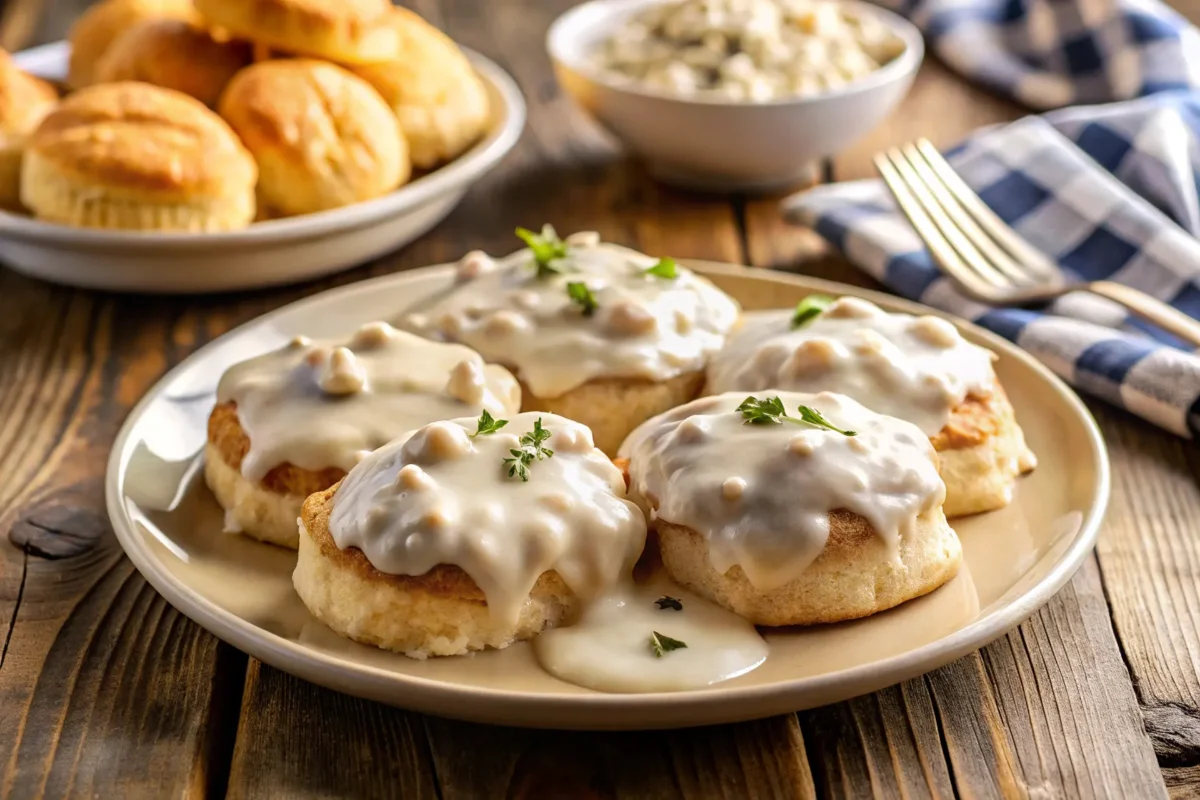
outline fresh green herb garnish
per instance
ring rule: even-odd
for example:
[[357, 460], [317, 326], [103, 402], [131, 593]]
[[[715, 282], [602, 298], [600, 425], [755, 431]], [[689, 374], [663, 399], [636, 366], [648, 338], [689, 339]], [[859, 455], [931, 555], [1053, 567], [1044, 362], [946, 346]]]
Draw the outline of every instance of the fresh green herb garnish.
[[598, 307], [598, 304], [594, 295], [585, 282], [576, 282], [572, 281], [567, 283], [566, 287], [568, 295], [572, 301], [581, 307], [584, 316], [592, 316]]
[[523, 481], [529, 481], [529, 468], [534, 462], [554, 455], [554, 451], [541, 445], [550, 438], [552, 432], [543, 428], [540, 416], [535, 422], [534, 427], [532, 431], [520, 437], [520, 449], [510, 449], [511, 457], [503, 460], [508, 467], [508, 477], [518, 477]]
[[798, 410], [802, 421], [815, 426], [822, 427], [840, 433], [845, 436], [856, 436], [857, 432], [842, 429], [832, 424], [817, 409], [804, 405], [799, 405]]
[[651, 635], [649, 641], [650, 647], [656, 658], [661, 658], [668, 652], [680, 649], [686, 649], [687, 645], [685, 642], [675, 639], [655, 631]]
[[744, 419], [744, 424], [781, 424], [784, 420], [798, 424], [807, 424], [828, 429], [846, 436], [856, 436], [857, 432], [844, 430], [832, 424], [817, 410], [809, 406], [802, 405], [798, 407], [799, 417], [792, 417], [788, 415], [782, 401], [778, 396], [763, 400], [750, 396], [738, 406], [737, 411], [741, 413]]
[[677, 278], [677, 266], [676, 262], [673, 258], [665, 257], [660, 259], [656, 264], [645, 270], [645, 274], [654, 276], [665, 279], [673, 279]]
[[781, 400], [777, 397], [760, 400], [753, 396], [750, 396], [738, 406], [737, 411], [741, 413], [746, 424], [780, 424], [787, 415], [786, 410]]
[[806, 297], [796, 305], [791, 321], [792, 330], [799, 328], [810, 322], [822, 313], [834, 302], [834, 298], [819, 294], [814, 294]]
[[676, 598], [669, 596], [663, 596], [658, 599], [655, 602], [659, 609], [664, 610], [669, 609], [678, 611], [682, 611], [683, 607], [681, 601]]
[[542, 278], [563, 272], [561, 267], [552, 263], [555, 259], [561, 259], [567, 257], [568, 251], [566, 243], [558, 237], [553, 227], [549, 225], [544, 225], [540, 234], [535, 233], [527, 229], [518, 227], [515, 232], [517, 236], [523, 240], [532, 252], [537, 268], [537, 277]]
[[477, 424], [477, 429], [474, 433], [470, 434], [470, 438], [474, 438], [479, 435], [486, 435], [494, 433], [508, 424], [508, 420], [497, 420], [493, 418], [487, 410], [483, 410]]

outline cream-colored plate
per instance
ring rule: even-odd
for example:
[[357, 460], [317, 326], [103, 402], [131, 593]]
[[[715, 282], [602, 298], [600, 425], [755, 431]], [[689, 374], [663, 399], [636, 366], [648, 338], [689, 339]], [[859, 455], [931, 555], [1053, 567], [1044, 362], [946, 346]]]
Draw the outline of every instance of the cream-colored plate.
[[[763, 667], [734, 680], [701, 691], [638, 695], [602, 694], [563, 683], [540, 670], [527, 643], [473, 657], [417, 661], [343, 640], [312, 618], [292, 590], [293, 553], [222, 532], [222, 513], [202, 482], [199, 457], [218, 376], [232, 363], [283, 344], [294, 335], [338, 336], [369, 320], [396, 318], [401, 310], [450, 282], [449, 267], [436, 267], [362, 282], [306, 299], [239, 328], [198, 351], [161, 380], [136, 407], [117, 438], [108, 468], [107, 497], [110, 516], [122, 546], [142, 573], [179, 610], [221, 638], [276, 667], [334, 689], [425, 712], [486, 722], [539, 727], [618, 729], [673, 727], [748, 719], [837, 701], [913, 677], [976, 649], [1017, 625], [1061, 588], [1092, 549], [1109, 491], [1108, 461], [1099, 431], [1079, 399], [1046, 369], [1002, 339], [960, 321], [965, 336], [998, 352], [997, 369], [1041, 466], [1020, 483], [1014, 504], [1005, 510], [953, 522], [964, 543], [965, 560], [960, 575], [934, 593], [868, 619], [836, 625], [765, 632], [772, 652]], [[749, 309], [791, 305], [811, 291], [859, 295], [896, 310], [931, 313], [916, 304], [816, 279], [717, 264], [695, 265]]]
[[[354, 267], [402, 247], [428, 231], [450, 213], [470, 187], [492, 169], [514, 147], [525, 125], [526, 107], [518, 85], [498, 65], [478, 54], [465, 50], [488, 90], [492, 113], [491, 129], [476, 145], [449, 164], [420, 177], [382, 197], [323, 212], [261, 222], [234, 231], [197, 233], [114, 231], [68, 227], [0, 210], [0, 261], [16, 271], [56, 283], [109, 290], [180, 294], [233, 291], [299, 282]], [[65, 78], [70, 49], [66, 42], [57, 42], [15, 54], [16, 64], [32, 73], [55, 80]]]

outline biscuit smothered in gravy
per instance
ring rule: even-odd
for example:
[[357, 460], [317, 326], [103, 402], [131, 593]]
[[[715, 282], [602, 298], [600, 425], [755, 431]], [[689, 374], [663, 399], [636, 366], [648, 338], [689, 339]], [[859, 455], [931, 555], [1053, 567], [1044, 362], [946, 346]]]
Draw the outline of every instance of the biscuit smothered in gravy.
[[627, 499], [623, 474], [594, 446], [590, 431], [582, 424], [551, 414], [523, 413], [504, 420], [486, 416], [431, 423], [382, 447], [359, 463], [336, 487], [310, 496], [303, 506], [294, 586], [311, 612], [338, 633], [353, 639], [420, 658], [501, 647], [535, 635], [575, 614], [582, 601], [598, 596], [628, 576], [646, 541], [643, 513]]
[[703, 279], [666, 258], [651, 257], [623, 247], [601, 243], [596, 233], [577, 233], [561, 241], [548, 225], [540, 235], [518, 231], [531, 246], [499, 260], [475, 251], [459, 261], [457, 285], [405, 317], [400, 325], [423, 335], [461, 342], [478, 350], [488, 360], [510, 367], [522, 383], [524, 410], [546, 410], [581, 421], [592, 429], [597, 446], [611, 456], [631, 429], [649, 417], [697, 396], [703, 383], [703, 369], [738, 319], [737, 303]]
[[1032, 469], [1036, 463], [992, 366], [994, 354], [965, 340], [952, 324], [938, 317], [888, 313], [868, 301], [848, 296], [836, 300], [811, 295], [794, 310], [751, 313], [709, 367], [707, 392], [830, 391], [848, 395], [874, 411], [914, 423], [930, 438], [939, 454], [941, 474], [948, 488], [944, 512], [951, 517], [1000, 508], [1010, 502], [1016, 477]]
[[699, 399], [645, 422], [626, 440], [621, 455], [629, 459], [630, 493], [649, 513], [658, 534], [664, 566], [674, 580], [757, 624], [770, 626], [832, 622], [867, 616], [932, 591], [955, 575], [961, 560], [961, 545], [940, 509], [946, 492], [928, 438], [913, 424], [878, 414], [843, 395], [782, 393], [747, 398], [744, 393], [730, 393]]
[[364, 325], [345, 342], [315, 342], [300, 336], [286, 347], [230, 367], [219, 383], [216, 405], [209, 420], [206, 459], [206, 480], [226, 512], [227, 529], [291, 548], [298, 546], [296, 522], [304, 497], [337, 483], [364, 455], [404, 432], [429, 422], [488, 411], [501, 416], [518, 410], [520, 393], [516, 381], [504, 368], [484, 364], [480, 356], [465, 346], [428, 341], [378, 322]]

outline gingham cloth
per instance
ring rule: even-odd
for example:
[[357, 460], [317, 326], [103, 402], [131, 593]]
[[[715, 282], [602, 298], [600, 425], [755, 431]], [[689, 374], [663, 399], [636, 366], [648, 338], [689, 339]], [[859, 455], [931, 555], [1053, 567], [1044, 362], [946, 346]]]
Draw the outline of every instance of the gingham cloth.
[[[906, 8], [929, 34], [936, 50], [957, 67], [1029, 102], [1155, 92], [1133, 101], [1064, 109], [980, 132], [947, 155], [952, 165], [982, 198], [1026, 239], [1079, 279], [1110, 279], [1152, 294], [1194, 317], [1200, 317], [1200, 213], [1200, 93], [1184, 68], [1200, 56], [1200, 37], [1169, 10], [1152, 2], [1006, 2], [934, 0]], [[965, 299], [941, 274], [880, 180], [821, 186], [785, 200], [783, 209], [790, 220], [815, 229], [859, 266], [899, 294], [968, 318], [1017, 343], [1078, 389], [1111, 402], [1182, 436], [1200, 432], [1200, 359], [1167, 334], [1128, 315], [1115, 303], [1082, 293], [1067, 295], [1043, 310], [995, 309]], [[1068, 31], [1054, 56], [1047, 36]], [[1085, 19], [1103, 23], [1080, 34]], [[1078, 56], [1085, 49], [1097, 58]]]
[[1154, 0], [876, 0], [882, 4], [909, 17], [923, 31], [933, 51], [953, 69], [1037, 109], [1051, 109], [1074, 104], [1118, 101], [1175, 89], [1200, 86], [1200, 33], [1171, 9]]

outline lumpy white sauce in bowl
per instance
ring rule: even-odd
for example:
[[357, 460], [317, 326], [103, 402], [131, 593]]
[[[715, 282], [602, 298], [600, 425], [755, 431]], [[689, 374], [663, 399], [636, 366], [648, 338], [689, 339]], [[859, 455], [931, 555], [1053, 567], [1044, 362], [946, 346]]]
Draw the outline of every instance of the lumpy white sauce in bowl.
[[814, 163], [847, 148], [881, 122], [907, 92], [924, 54], [920, 33], [900, 16], [863, 2], [828, 0], [592, 0], [564, 13], [551, 27], [546, 42], [560, 83], [569, 95], [647, 164], [659, 179], [696, 188], [729, 191], [770, 190], [802, 179]]

